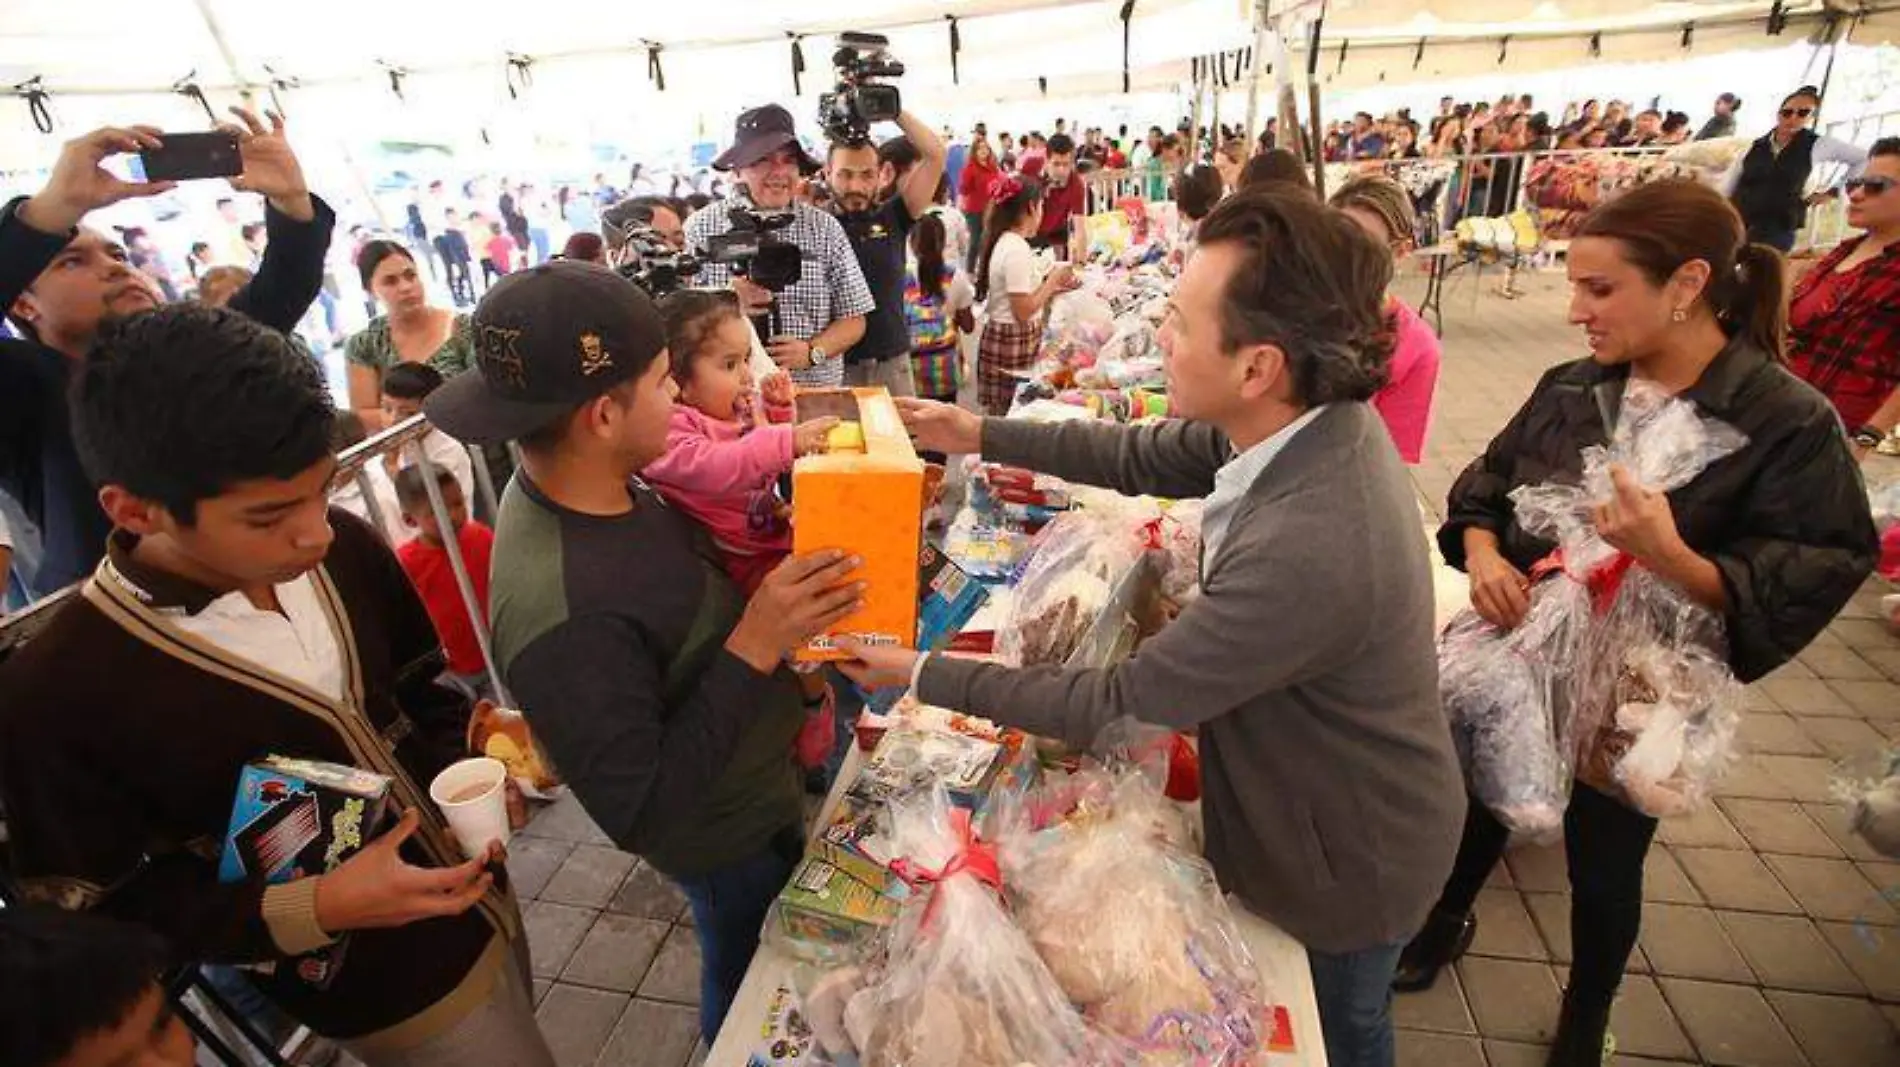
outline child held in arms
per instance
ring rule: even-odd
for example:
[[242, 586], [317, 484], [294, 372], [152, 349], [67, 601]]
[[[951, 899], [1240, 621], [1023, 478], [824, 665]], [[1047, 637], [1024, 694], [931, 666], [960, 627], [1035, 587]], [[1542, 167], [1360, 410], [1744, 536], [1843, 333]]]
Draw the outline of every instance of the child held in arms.
[[433, 470], [453, 529], [444, 530], [434, 511], [428, 495], [425, 471], [417, 465], [400, 470], [395, 484], [405, 526], [416, 535], [397, 549], [397, 557], [420, 595], [447, 655], [449, 673], [475, 693], [493, 697], [474, 623], [455, 576], [445, 542], [454, 537], [487, 625], [490, 567], [494, 535], [489, 527], [470, 518], [466, 498], [454, 476], [443, 467]]
[[[788, 509], [775, 488], [799, 456], [824, 452], [836, 418], [821, 418], [792, 426], [792, 383], [782, 372], [755, 384], [751, 369], [752, 329], [731, 292], [684, 290], [667, 297], [661, 306], [677, 395], [671, 418], [666, 455], [645, 469], [645, 476], [669, 503], [692, 516], [711, 533], [730, 577], [750, 597], [767, 574], [790, 554], [792, 543]], [[832, 744], [835, 716], [829, 687], [821, 673], [800, 671], [808, 719], [795, 744], [799, 762], [807, 771], [823, 764]]]

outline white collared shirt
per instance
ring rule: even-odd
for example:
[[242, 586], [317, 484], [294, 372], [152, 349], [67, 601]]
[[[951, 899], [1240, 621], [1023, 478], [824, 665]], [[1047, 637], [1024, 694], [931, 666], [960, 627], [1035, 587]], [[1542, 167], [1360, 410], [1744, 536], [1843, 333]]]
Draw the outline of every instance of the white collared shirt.
[[1224, 541], [1237, 506], [1253, 485], [1296, 434], [1325, 410], [1325, 404], [1308, 411], [1268, 438], [1240, 453], [1215, 474], [1215, 490], [1205, 499], [1202, 526], [1203, 566], [1214, 559]]
[[340, 643], [319, 601], [311, 576], [306, 574], [274, 588], [283, 613], [255, 608], [241, 591], [222, 595], [197, 614], [167, 613], [170, 621], [180, 629], [259, 666], [304, 685], [334, 701], [343, 698], [345, 683]]

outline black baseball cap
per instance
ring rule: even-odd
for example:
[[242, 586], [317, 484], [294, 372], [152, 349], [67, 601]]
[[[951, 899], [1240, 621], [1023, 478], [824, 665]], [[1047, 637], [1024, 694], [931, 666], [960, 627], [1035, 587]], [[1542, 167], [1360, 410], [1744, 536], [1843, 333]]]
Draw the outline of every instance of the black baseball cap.
[[715, 170], [728, 171], [752, 165], [782, 148], [789, 147], [794, 150], [802, 173], [811, 174], [821, 169], [821, 165], [807, 153], [797, 136], [793, 117], [783, 106], [767, 105], [741, 113], [736, 122], [733, 144], [712, 163]]
[[471, 323], [477, 367], [447, 382], [428, 397], [423, 408], [430, 421], [454, 438], [478, 445], [495, 445], [525, 437], [644, 371], [667, 344], [658, 308], [648, 294], [607, 267], [582, 261], [557, 259], [504, 277], [480, 300]]

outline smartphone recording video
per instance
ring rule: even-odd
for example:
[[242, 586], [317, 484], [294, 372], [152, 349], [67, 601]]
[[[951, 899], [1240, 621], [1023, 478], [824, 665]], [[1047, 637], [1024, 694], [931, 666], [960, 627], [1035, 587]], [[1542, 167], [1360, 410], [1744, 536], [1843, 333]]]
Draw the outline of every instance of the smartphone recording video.
[[134, 177], [143, 181], [178, 181], [237, 176], [242, 173], [242, 160], [237, 135], [225, 131], [160, 134], [163, 147], [141, 151], [135, 160]]

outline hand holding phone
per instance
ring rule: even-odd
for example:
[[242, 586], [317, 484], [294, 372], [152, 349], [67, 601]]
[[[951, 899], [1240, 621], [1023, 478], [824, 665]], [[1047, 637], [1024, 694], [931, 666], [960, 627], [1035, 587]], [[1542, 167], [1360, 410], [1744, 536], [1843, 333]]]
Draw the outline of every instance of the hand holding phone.
[[164, 133], [159, 135], [160, 144], [140, 151], [138, 158], [145, 179], [152, 181], [175, 181], [238, 176], [244, 169], [238, 136], [230, 130], [220, 129], [206, 132]]
[[152, 126], [102, 127], [65, 143], [44, 188], [21, 207], [19, 217], [28, 225], [43, 233], [62, 234], [74, 228], [88, 212], [126, 199], [160, 194], [174, 188], [175, 182], [150, 180], [128, 181], [109, 172], [102, 164], [110, 157], [162, 147], [163, 134]]

